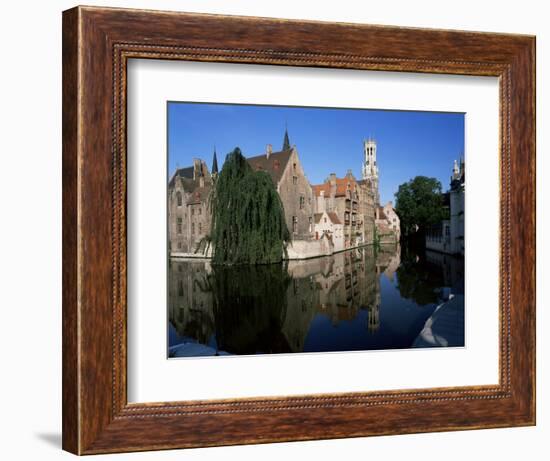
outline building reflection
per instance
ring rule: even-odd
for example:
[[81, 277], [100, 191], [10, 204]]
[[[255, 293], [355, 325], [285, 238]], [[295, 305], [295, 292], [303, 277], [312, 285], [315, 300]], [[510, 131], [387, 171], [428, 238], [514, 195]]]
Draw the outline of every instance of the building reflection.
[[[325, 257], [299, 261], [290, 261], [283, 265], [237, 266], [211, 266], [208, 259], [186, 260], [171, 259], [169, 271], [169, 317], [175, 337], [170, 340], [172, 347], [193, 343], [202, 355], [213, 355], [218, 353], [245, 354], [340, 350], [358, 350], [403, 347], [410, 347], [434, 309], [453, 295], [463, 303], [464, 285], [464, 259], [429, 251], [421, 256], [395, 245], [381, 247], [376, 253], [371, 246], [350, 250]], [[184, 352], [182, 356], [194, 356], [195, 352]]]
[[169, 313], [170, 321], [178, 335], [232, 354], [302, 352], [312, 323], [317, 316], [327, 318], [333, 326], [356, 319], [362, 310], [368, 314], [364, 329], [372, 334], [380, 328], [380, 273], [391, 278], [399, 265], [400, 249], [394, 245], [390, 248], [383, 248], [376, 256], [371, 246], [339, 253], [331, 256], [300, 261], [291, 261], [284, 265], [221, 267], [212, 267], [208, 260], [171, 260], [169, 274]]

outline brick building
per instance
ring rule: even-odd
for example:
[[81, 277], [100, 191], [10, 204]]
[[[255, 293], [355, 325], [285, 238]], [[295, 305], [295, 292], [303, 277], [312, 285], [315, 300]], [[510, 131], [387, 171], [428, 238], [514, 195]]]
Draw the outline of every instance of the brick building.
[[[271, 145], [267, 145], [265, 153], [246, 159], [253, 170], [266, 172], [270, 176], [283, 204], [286, 224], [291, 235], [291, 243], [288, 248], [288, 258], [301, 259], [330, 254], [347, 249], [373, 243], [376, 226], [380, 224], [378, 184], [378, 169], [376, 165], [376, 142], [370, 139], [364, 142], [363, 178], [357, 181], [350, 169], [342, 179], [332, 173], [323, 184], [311, 185], [307, 178], [296, 147], [291, 145], [286, 129], [281, 151], [274, 152]], [[211, 225], [210, 195], [213, 187], [213, 178], [219, 173], [215, 151], [211, 174], [203, 160], [195, 158], [191, 167], [177, 169], [168, 185], [169, 245], [170, 254], [174, 256], [209, 256], [211, 252], [208, 242]], [[399, 223], [397, 219], [397, 228], [389, 226], [395, 233], [393, 241], [398, 241]]]

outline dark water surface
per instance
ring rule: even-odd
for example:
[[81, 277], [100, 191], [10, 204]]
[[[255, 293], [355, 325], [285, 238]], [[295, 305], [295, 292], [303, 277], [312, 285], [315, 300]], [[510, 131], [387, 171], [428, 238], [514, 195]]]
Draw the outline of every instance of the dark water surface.
[[168, 310], [169, 317], [168, 342], [170, 357], [184, 357], [218, 355], [372, 350], [464, 345], [464, 260], [430, 251], [420, 255], [403, 251], [397, 246], [385, 247], [377, 253], [369, 246], [326, 257], [275, 265], [230, 267], [212, 266], [208, 260], [170, 260]]

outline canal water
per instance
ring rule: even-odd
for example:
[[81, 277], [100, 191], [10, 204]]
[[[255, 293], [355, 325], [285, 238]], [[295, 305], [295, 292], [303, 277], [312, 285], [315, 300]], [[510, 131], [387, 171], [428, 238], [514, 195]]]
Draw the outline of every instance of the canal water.
[[342, 351], [401, 349], [415, 347], [464, 347], [464, 259], [432, 252], [417, 253], [401, 250], [399, 246], [386, 246], [377, 251], [368, 246], [325, 257], [273, 265], [228, 267], [211, 265], [209, 260], [190, 260], [172, 259], [169, 264], [168, 309], [168, 357], [174, 357]]

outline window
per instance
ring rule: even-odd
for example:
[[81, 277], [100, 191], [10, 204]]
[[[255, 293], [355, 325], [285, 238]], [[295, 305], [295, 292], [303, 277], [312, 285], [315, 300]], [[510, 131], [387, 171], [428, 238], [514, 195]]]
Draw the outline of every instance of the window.
[[325, 224], [327, 222], [327, 218], [325, 216], [324, 221]]
[[200, 235], [202, 232], [202, 223], [199, 222], [198, 227], [198, 231]]
[[297, 233], [298, 231], [298, 218], [295, 216], [292, 217], [293, 229], [293, 233]]
[[195, 231], [195, 225], [196, 224], [192, 223], [191, 230], [191, 234], [194, 235]]
[[296, 172], [297, 164], [295, 163], [293, 163], [293, 171]]
[[178, 296], [182, 297], [184, 293], [183, 290], [183, 282], [182, 280], [178, 280]]
[[312, 232], [313, 230], [313, 222], [312, 217], [309, 217], [309, 232]]
[[195, 210], [192, 206], [191, 211], [191, 215], [193, 216], [195, 214]]
[[296, 185], [297, 183], [297, 178], [298, 180], [297, 176], [293, 176], [293, 184]]
[[[177, 244], [177, 248], [181, 250], [182, 246], [181, 242], [178, 242]], [[178, 266], [180, 273], [181, 271], [181, 265]]]
[[178, 191], [176, 195], [177, 205], [179, 207], [183, 206], [182, 205], [182, 196], [181, 192]]
[[303, 209], [305, 205], [305, 200], [304, 196], [300, 196], [299, 203], [300, 210], [301, 209]]
[[176, 225], [177, 229], [176, 230], [177, 234], [182, 234], [182, 227], [183, 219], [178, 217], [176, 222], [177, 226]]
[[202, 215], [202, 207], [199, 207], [198, 210], [198, 214], [201, 215]]

